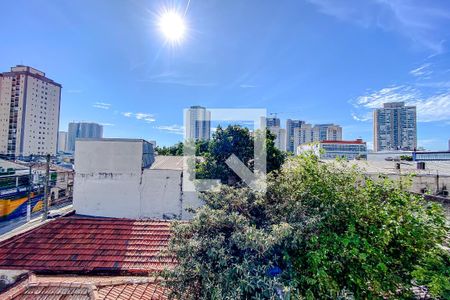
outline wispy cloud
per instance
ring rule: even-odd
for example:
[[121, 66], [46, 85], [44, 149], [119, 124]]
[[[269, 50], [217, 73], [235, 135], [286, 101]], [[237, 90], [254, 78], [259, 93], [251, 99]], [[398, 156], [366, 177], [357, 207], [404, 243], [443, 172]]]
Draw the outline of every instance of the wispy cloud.
[[135, 114], [135, 118], [138, 120], [142, 120], [150, 123], [156, 121], [153, 114], [144, 113], [140, 112], [139, 112]]
[[215, 82], [200, 79], [185, 75], [175, 72], [162, 72], [162, 73], [150, 76], [150, 77], [141, 79], [138, 81], [145, 82], [157, 83], [161, 84], [180, 85], [190, 87], [209, 87], [217, 85]]
[[444, 89], [450, 89], [450, 81], [435, 81], [433, 82], [422, 82], [416, 83], [416, 86], [423, 87], [433, 88]]
[[138, 113], [128, 112], [122, 112], [121, 114], [125, 117], [134, 117], [135, 119], [144, 121], [147, 123], [151, 123], [156, 121], [156, 120], [153, 114], [148, 113], [136, 112]]
[[404, 102], [408, 105], [413, 105], [417, 107], [417, 120], [420, 122], [445, 121], [450, 120], [450, 91], [436, 91], [436, 93], [430, 95], [426, 95], [420, 90], [415, 87], [408, 85], [399, 85], [384, 88], [377, 91], [374, 91], [362, 96], [357, 97], [353, 102], [354, 107], [362, 112], [363, 115], [359, 114], [353, 114], [353, 119], [361, 121], [366, 121], [370, 119], [362, 117], [367, 114], [367, 110], [382, 107], [383, 103], [390, 102]]
[[357, 0], [349, 0], [345, 1], [333, 0], [307, 0], [316, 6], [320, 12], [337, 18], [342, 21], [351, 22], [366, 28], [373, 27], [381, 28], [382, 30], [396, 32], [408, 38], [413, 42], [433, 51], [435, 53], [442, 53], [444, 50], [444, 42], [448, 35], [448, 30], [444, 30], [450, 26], [450, 12], [445, 2], [412, 0], [408, 1], [404, 0], [369, 0], [365, 1]]
[[248, 84], [241, 84], [240, 87], [245, 89], [248, 88], [256, 88], [257, 86], [256, 85]]
[[115, 126], [115, 124], [109, 123], [100, 123], [100, 125], [105, 126]]
[[363, 114], [359, 115], [355, 113], [352, 112], [351, 114], [353, 119], [357, 121], [363, 122], [368, 121], [372, 119], [372, 114], [371, 112], [367, 112]]
[[95, 102], [92, 106], [92, 107], [102, 109], [107, 110], [111, 108], [111, 104], [110, 103], [100, 102]]
[[431, 64], [430, 63], [426, 63], [414, 69], [409, 72], [410, 74], [416, 77], [426, 77], [430, 76], [433, 72], [430, 68]]
[[184, 134], [184, 126], [179, 125], [175, 124], [173, 125], [165, 125], [155, 126], [154, 128], [159, 130], [166, 131], [166, 132], [175, 134], [182, 135]]

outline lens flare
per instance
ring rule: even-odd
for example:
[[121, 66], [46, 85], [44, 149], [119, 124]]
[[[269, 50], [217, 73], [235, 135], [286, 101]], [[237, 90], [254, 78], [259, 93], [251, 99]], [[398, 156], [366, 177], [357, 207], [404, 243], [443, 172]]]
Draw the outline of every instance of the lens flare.
[[175, 11], [165, 11], [160, 17], [158, 25], [161, 31], [168, 41], [175, 43], [179, 43], [183, 38], [185, 34], [186, 28], [185, 22], [182, 16]]

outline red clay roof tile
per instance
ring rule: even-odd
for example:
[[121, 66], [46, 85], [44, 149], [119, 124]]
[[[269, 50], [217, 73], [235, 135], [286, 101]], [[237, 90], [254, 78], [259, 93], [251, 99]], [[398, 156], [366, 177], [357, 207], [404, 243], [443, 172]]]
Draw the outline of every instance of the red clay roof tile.
[[170, 236], [170, 223], [163, 221], [139, 221], [127, 219], [97, 218], [71, 216], [54, 220], [30, 231], [11, 238], [0, 243], [0, 268], [7, 269], [24, 269], [37, 272], [92, 273], [98, 272], [105, 273], [120, 273], [145, 274], [174, 266], [174, 260], [159, 251], [166, 249]]

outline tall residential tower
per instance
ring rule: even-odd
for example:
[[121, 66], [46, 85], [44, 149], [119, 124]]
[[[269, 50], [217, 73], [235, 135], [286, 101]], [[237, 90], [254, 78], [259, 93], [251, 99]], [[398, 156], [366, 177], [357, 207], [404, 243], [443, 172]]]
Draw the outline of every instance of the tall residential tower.
[[99, 139], [103, 138], [103, 126], [99, 124], [90, 122], [72, 122], [68, 124], [67, 152], [75, 152], [75, 145], [76, 139], [80, 138], [87, 139], [85, 138], [95, 139]]
[[209, 140], [211, 131], [211, 112], [204, 107], [198, 106], [191, 106], [189, 109], [185, 110], [185, 139], [202, 140]]
[[301, 126], [306, 123], [305, 122], [301, 120], [297, 120], [287, 119], [286, 122], [286, 150], [292, 153], [295, 153], [296, 149], [294, 139], [295, 141], [295, 134], [296, 128], [301, 128]]
[[374, 151], [393, 150], [414, 150], [417, 146], [417, 135], [416, 112], [416, 106], [405, 106], [404, 102], [392, 102], [390, 103], [384, 103], [383, 108], [375, 109], [374, 112]]
[[46, 77], [45, 73], [28, 66], [19, 65], [11, 68], [10, 72], [0, 73], [0, 154], [10, 157], [18, 157], [34, 155], [56, 154], [57, 147], [61, 93], [61, 85]]

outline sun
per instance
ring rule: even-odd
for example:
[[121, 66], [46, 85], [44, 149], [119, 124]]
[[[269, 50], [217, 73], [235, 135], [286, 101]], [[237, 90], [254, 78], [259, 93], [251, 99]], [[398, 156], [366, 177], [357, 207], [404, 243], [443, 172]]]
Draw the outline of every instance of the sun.
[[164, 35], [168, 41], [173, 42], [171, 43], [179, 42], [183, 39], [186, 29], [185, 21], [181, 15], [174, 11], [165, 11], [160, 17], [158, 24], [161, 31]]

